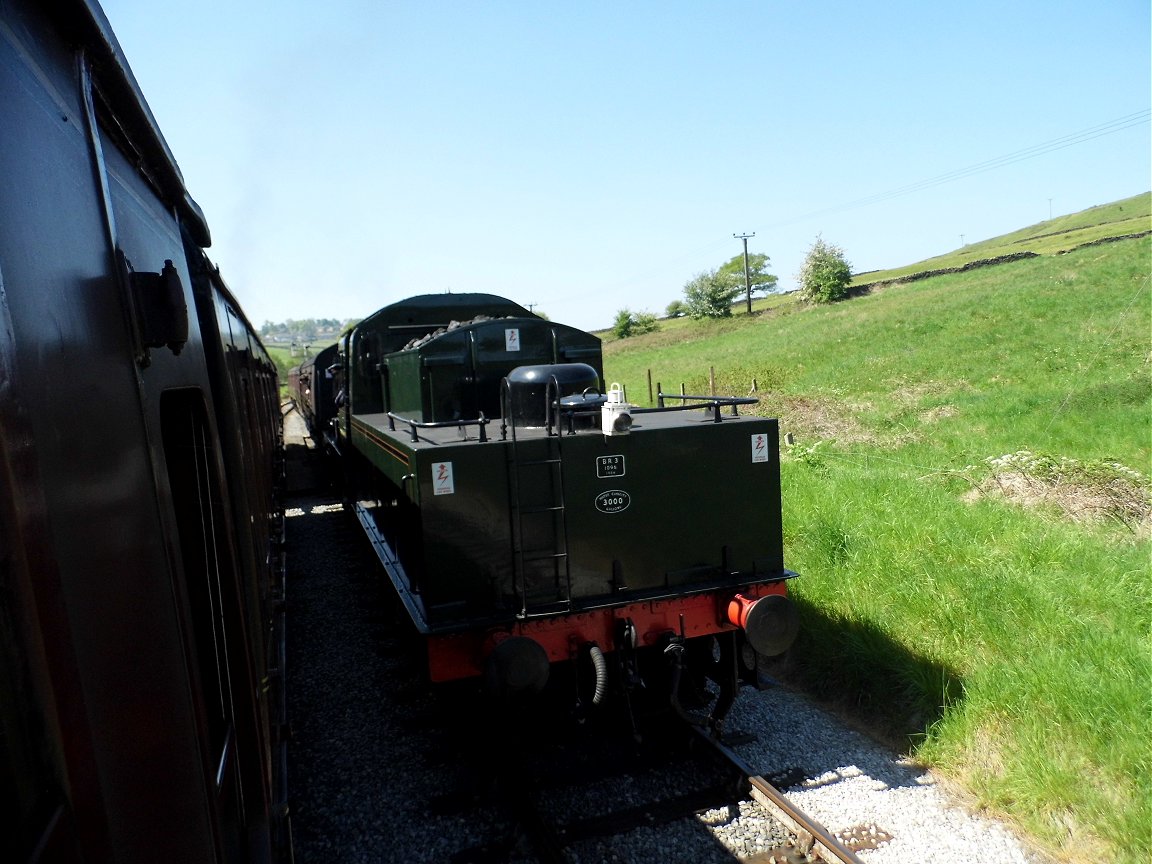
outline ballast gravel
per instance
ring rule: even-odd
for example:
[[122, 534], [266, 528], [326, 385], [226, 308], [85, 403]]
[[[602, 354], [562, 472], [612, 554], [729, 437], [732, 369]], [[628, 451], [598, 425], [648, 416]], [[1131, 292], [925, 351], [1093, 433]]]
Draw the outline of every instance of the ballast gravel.
[[[1029, 848], [1000, 823], [970, 812], [948, 795], [930, 773], [844, 725], [837, 717], [812, 704], [802, 695], [777, 686], [763, 691], [745, 690], [740, 695], [725, 725], [729, 733], [752, 734], [756, 739], [731, 748], [765, 779], [786, 772], [790, 785], [784, 794], [794, 805], [845, 841], [854, 839], [856, 856], [867, 864], [1046, 864], [1047, 858]], [[738, 807], [718, 808], [654, 829], [642, 828], [602, 841], [591, 841], [574, 850], [573, 859], [584, 864], [627, 862], [633, 864], [697, 864], [701, 862], [768, 861], [766, 854], [780, 843], [779, 825], [756, 801], [745, 800]]]
[[[531, 856], [506, 841], [512, 827], [485, 799], [481, 785], [461, 794], [476, 778], [460, 777], [459, 741], [446, 739], [419, 676], [419, 664], [398, 634], [399, 625], [370, 550], [349, 516], [332, 497], [318, 496], [289, 501], [288, 566], [289, 709], [293, 736], [290, 752], [290, 795], [297, 861], [310, 864], [531, 861]], [[948, 796], [931, 774], [882, 747], [785, 687], [742, 691], [724, 727], [731, 733], [750, 733], [756, 739], [732, 748], [765, 778], [789, 772], [788, 799], [834, 833], [854, 830], [857, 838], [881, 840], [876, 848], [861, 848], [856, 854], [867, 864], [1041, 864], [1046, 860], [1028, 849], [999, 823], [968, 812]], [[750, 800], [661, 825], [634, 829], [624, 834], [582, 842], [569, 850], [573, 861], [678, 864], [751, 860], [779, 843], [778, 827], [758, 804]], [[591, 783], [584, 809], [595, 811], [604, 792]]]
[[728, 730], [754, 732], [757, 741], [732, 747], [742, 758], [765, 777], [788, 771], [796, 781], [784, 794], [794, 804], [834, 834], [857, 830], [860, 834], [891, 837], [873, 849], [861, 849], [855, 854], [869, 864], [1046, 864], [1046, 857], [1030, 849], [999, 822], [970, 812], [947, 794], [931, 773], [846, 726], [836, 717], [814, 705], [799, 694], [777, 687], [760, 691], [744, 690], [725, 724]]

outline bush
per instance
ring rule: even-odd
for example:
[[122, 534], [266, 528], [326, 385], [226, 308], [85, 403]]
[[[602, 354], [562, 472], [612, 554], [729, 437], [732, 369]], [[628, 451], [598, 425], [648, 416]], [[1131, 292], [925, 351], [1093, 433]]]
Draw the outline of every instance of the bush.
[[619, 339], [623, 339], [642, 334], [652, 332], [659, 328], [655, 314], [648, 312], [633, 312], [626, 308], [617, 312], [612, 331], [614, 336]]
[[653, 332], [659, 329], [657, 316], [653, 313], [645, 311], [635, 313], [632, 331], [634, 335], [641, 335], [647, 333]]
[[674, 300], [667, 305], [665, 312], [666, 318], [678, 318], [686, 315], [687, 311], [683, 302], [679, 300]]
[[848, 287], [851, 281], [851, 266], [846, 260], [842, 249], [826, 242], [818, 235], [803, 264], [798, 277], [801, 295], [808, 303], [829, 303], [841, 300], [848, 296]]
[[732, 313], [732, 303], [741, 291], [741, 286], [734, 286], [731, 281], [714, 270], [698, 274], [684, 286], [685, 306], [688, 315], [694, 319], [731, 317]]

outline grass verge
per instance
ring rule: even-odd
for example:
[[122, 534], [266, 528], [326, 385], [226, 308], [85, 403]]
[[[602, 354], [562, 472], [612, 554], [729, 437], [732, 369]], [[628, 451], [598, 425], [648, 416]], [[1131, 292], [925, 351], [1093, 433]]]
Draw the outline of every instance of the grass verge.
[[[648, 372], [668, 390], [706, 391], [712, 368], [719, 392], [744, 396], [755, 382], [762, 404], [796, 440], [784, 465], [785, 547], [789, 566], [803, 574], [793, 587], [804, 613], [804, 635], [792, 657], [792, 671], [824, 698], [833, 698], [906, 739], [915, 756], [958, 780], [989, 810], [1006, 815], [1064, 861], [1146, 862], [1152, 855], [1152, 592], [1149, 579], [1148, 482], [1152, 425], [1152, 304], [1149, 300], [1149, 241], [1146, 237], [901, 285], [830, 307], [778, 306], [768, 313], [718, 322], [677, 323], [658, 334], [606, 345], [606, 377], [625, 384], [633, 401], [646, 402]], [[1113, 509], [1084, 504], [1094, 495], [1123, 502]], [[1013, 494], [1021, 486], [1015, 473], [1031, 481], [1032, 495]]]

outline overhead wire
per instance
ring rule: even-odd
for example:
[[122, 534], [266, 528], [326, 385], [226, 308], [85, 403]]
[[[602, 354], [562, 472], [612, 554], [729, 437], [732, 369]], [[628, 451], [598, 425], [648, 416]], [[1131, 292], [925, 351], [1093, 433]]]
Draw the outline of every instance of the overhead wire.
[[787, 226], [815, 217], [871, 205], [977, 174], [982, 173], [1092, 140], [1149, 122], [1152, 117], [1152, 110], [1145, 109], [1054, 139], [1027, 147], [1010, 153], [889, 190], [840, 204], [797, 215], [771, 225], [766, 230]]
[[[767, 231], [802, 222], [815, 217], [864, 207], [1030, 159], [1125, 130], [1148, 122], [1152, 117], [1152, 109], [1143, 109], [1072, 133], [958, 169], [844, 203], [796, 215], [770, 225], [763, 229]], [[672, 263], [689, 260], [698, 260], [701, 255], [715, 251], [729, 244], [731, 240], [725, 239], [663, 261], [662, 268], [667, 270]], [[643, 277], [637, 276], [623, 278], [603, 287], [582, 293], [584, 297], [600, 295], [636, 285]]]

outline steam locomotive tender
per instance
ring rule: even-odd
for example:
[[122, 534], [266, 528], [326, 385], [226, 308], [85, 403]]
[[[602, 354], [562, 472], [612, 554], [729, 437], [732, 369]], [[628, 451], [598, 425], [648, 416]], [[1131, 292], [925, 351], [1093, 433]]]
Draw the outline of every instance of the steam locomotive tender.
[[[432, 681], [482, 677], [492, 692], [510, 694], [541, 690], [554, 664], [572, 662], [591, 671], [584, 706], [601, 702], [609, 692], [627, 695], [650, 666], [644, 656], [663, 653], [669, 662], [657, 664], [675, 706], [692, 719], [720, 724], [741, 679], [753, 675], [758, 655], [779, 655], [792, 643], [798, 627], [795, 607], [787, 597], [782, 542], [777, 420], [737, 413], [755, 399], [680, 397], [650, 409], [629, 405], [617, 384], [604, 389], [600, 339], [539, 317], [513, 302], [488, 294], [422, 295], [387, 306], [346, 333], [341, 344], [331, 445], [346, 458], [355, 512], [426, 645]], [[688, 709], [688, 682], [698, 694], [706, 676], [719, 684], [719, 696], [709, 718]]]
[[0, 4], [0, 860], [7, 862], [112, 862], [122, 864], [291, 861], [285, 765], [282, 518], [277, 490], [282, 470], [276, 370], [234, 297], [206, 256], [209, 233], [99, 6], [80, 0], [14, 0]]

